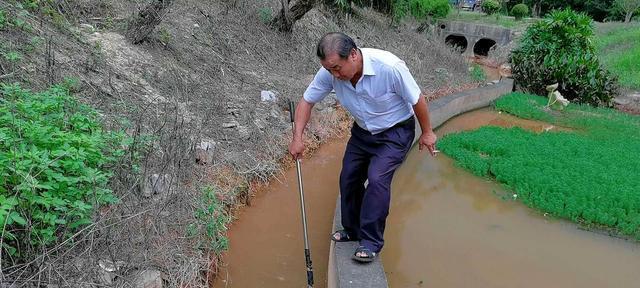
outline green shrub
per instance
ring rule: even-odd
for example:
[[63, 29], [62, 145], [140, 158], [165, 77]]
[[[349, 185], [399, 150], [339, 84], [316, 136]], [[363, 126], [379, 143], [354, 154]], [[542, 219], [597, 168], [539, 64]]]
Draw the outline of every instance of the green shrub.
[[228, 249], [228, 238], [226, 237], [227, 225], [230, 223], [231, 219], [226, 209], [225, 204], [220, 196], [212, 186], [203, 187], [199, 205], [196, 209], [194, 216], [196, 221], [187, 226], [187, 235], [192, 236], [200, 235], [205, 237], [206, 242], [198, 245], [201, 249], [211, 250], [219, 255], [224, 251]]
[[267, 24], [272, 20], [273, 16], [273, 14], [271, 8], [265, 7], [258, 9], [259, 17], [260, 19], [263, 24]]
[[409, 0], [392, 0], [392, 17], [394, 22], [399, 22], [407, 16], [409, 9]]
[[7, 19], [7, 15], [6, 15], [5, 11], [0, 9], [0, 30], [2, 30], [6, 27], [8, 23]]
[[428, 17], [437, 18], [443, 18], [447, 16], [451, 9], [448, 0], [411, 0], [409, 3], [409, 7], [411, 15], [418, 19], [427, 19]]
[[529, 10], [525, 3], [521, 3], [512, 7], [511, 11], [511, 15], [515, 17], [516, 20], [519, 20], [529, 15]]
[[511, 59], [513, 76], [517, 84], [527, 91], [540, 95], [546, 95], [545, 87], [550, 84], [559, 83], [558, 89], [566, 99], [594, 105], [610, 105], [613, 97], [618, 94], [619, 89], [616, 78], [600, 65], [592, 40], [593, 34], [593, 25], [590, 17], [567, 9], [554, 11], [544, 19], [535, 23], [526, 30], [519, 45], [511, 54]]
[[482, 82], [486, 81], [486, 74], [482, 68], [477, 64], [473, 64], [470, 68], [470, 74], [473, 81], [478, 82]]
[[408, 13], [419, 20], [422, 20], [436, 18], [443, 18], [447, 16], [451, 9], [448, 0], [393, 0], [393, 17], [395, 21], [401, 21]]
[[501, 5], [499, 1], [495, 0], [484, 0], [481, 5], [482, 11], [489, 15], [492, 15], [499, 12], [501, 8]]
[[55, 86], [41, 93], [33, 93], [18, 86], [1, 84], [0, 98], [0, 224], [4, 227], [2, 236], [3, 248], [12, 255], [23, 256], [23, 248], [47, 245], [67, 237], [81, 226], [91, 223], [93, 210], [103, 204], [114, 203], [117, 199], [107, 187], [110, 176], [109, 165], [123, 154], [124, 134], [103, 131], [96, 111], [85, 105], [81, 104], [70, 95], [71, 84]]

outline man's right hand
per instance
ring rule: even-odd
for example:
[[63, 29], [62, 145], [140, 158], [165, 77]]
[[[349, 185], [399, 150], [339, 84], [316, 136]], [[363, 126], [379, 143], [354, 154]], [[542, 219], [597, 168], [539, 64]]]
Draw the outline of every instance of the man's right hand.
[[301, 159], [304, 151], [304, 144], [302, 140], [300, 139], [296, 139], [294, 138], [291, 142], [289, 146], [289, 152], [292, 156], [294, 160]]

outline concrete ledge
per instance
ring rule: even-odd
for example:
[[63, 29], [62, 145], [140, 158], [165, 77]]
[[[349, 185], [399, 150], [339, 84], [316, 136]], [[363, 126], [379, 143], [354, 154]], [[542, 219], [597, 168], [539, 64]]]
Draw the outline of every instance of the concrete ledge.
[[[362, 287], [375, 288], [387, 288], [388, 284], [382, 263], [379, 256], [373, 263], [361, 264], [351, 259], [352, 254], [357, 246], [357, 242], [347, 242], [337, 243], [331, 242], [328, 272], [328, 288], [358, 288]], [[487, 106], [501, 96], [512, 91], [513, 85], [513, 79], [504, 79], [497, 84], [460, 92], [437, 99], [429, 103], [430, 119], [434, 129], [440, 126], [449, 119], [462, 113]], [[334, 231], [342, 229], [340, 222], [340, 201], [338, 196], [333, 223]], [[416, 134], [415, 143], [421, 134], [421, 129], [416, 121]]]

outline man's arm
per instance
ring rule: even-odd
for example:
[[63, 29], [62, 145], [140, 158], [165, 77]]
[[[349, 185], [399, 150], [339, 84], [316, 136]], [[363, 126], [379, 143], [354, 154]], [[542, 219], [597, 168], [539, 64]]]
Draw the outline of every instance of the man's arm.
[[426, 147], [432, 156], [435, 156], [436, 152], [435, 144], [437, 139], [437, 137], [433, 131], [432, 128], [429, 115], [429, 111], [426, 99], [423, 95], [420, 95], [417, 103], [413, 107], [414, 112], [419, 123], [420, 124], [422, 133], [419, 140], [419, 150], [422, 151]]
[[301, 158], [304, 150], [303, 133], [306, 126], [310, 118], [311, 112], [314, 105], [301, 98], [301, 99], [298, 103], [294, 116], [294, 125], [295, 129], [293, 132], [293, 138], [289, 146], [289, 151], [295, 160]]

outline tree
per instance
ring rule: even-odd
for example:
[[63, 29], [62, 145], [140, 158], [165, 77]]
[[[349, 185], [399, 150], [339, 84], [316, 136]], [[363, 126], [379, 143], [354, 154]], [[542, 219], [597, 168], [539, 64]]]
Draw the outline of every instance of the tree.
[[315, 0], [299, 0], [289, 9], [289, 0], [281, 0], [282, 8], [278, 16], [274, 18], [271, 22], [272, 27], [275, 27], [279, 30], [283, 32], [290, 32], [294, 23], [298, 20], [302, 18], [305, 14], [313, 8], [316, 2]]
[[174, 1], [172, 0], [153, 0], [152, 2], [139, 12], [137, 16], [130, 22], [127, 29], [126, 36], [132, 43], [136, 44], [142, 42], [155, 28], [161, 21]]
[[616, 0], [615, 3], [622, 11], [625, 15], [625, 19], [624, 22], [626, 23], [630, 22], [634, 12], [640, 9], [640, 0]]

